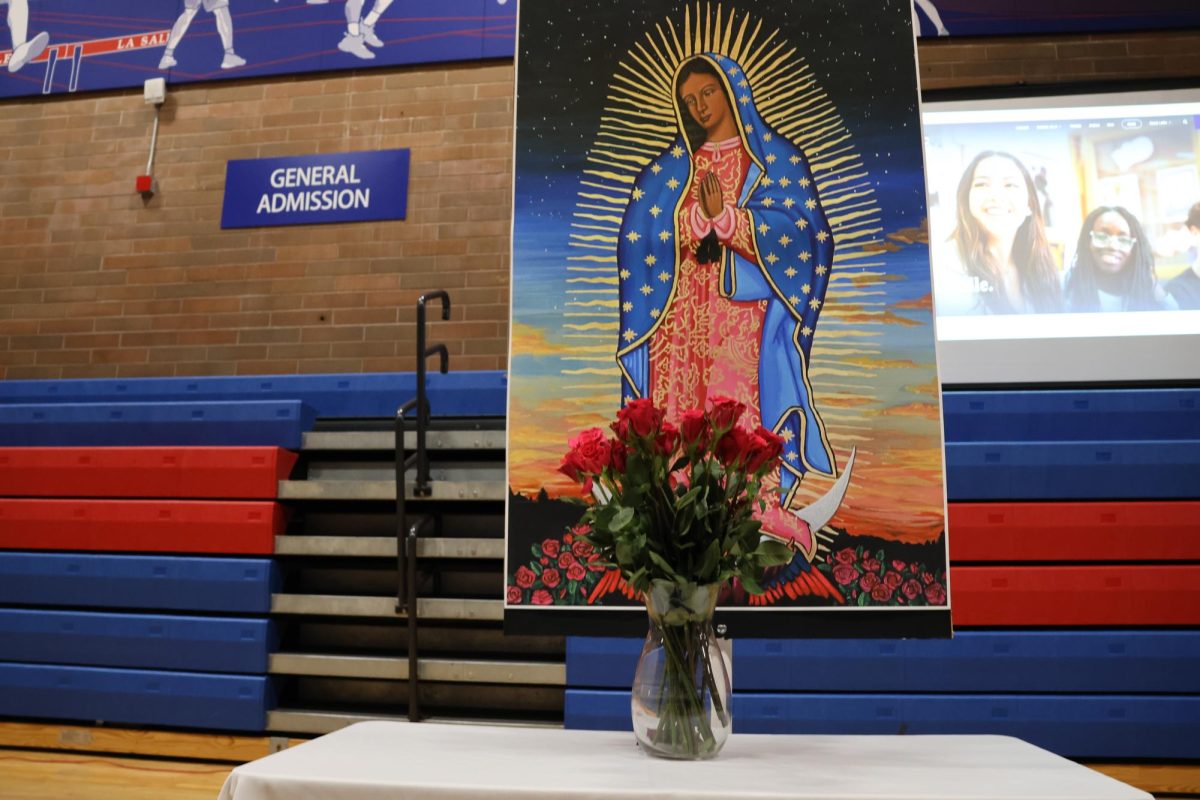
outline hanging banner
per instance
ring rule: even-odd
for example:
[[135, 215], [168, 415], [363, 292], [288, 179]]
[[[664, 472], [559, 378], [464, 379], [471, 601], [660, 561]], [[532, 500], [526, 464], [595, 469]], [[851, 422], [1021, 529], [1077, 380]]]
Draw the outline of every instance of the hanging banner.
[[524, 0], [519, 27], [509, 424], [506, 630], [644, 633], [644, 615], [632, 590], [579, 539], [580, 487], [558, 470], [570, 438], [591, 427], [606, 428], [623, 404], [648, 397], [678, 426], [684, 413], [726, 395], [747, 405], [746, 422], [766, 427], [784, 440], [783, 467], [769, 477], [761, 531], [792, 548], [791, 563], [771, 569], [758, 596], [734, 584], [719, 599], [718, 620], [732, 636], [943, 635], [950, 631], [939, 393], [935, 363], [921, 144], [910, 7], [906, 0], [882, 0], [867, 14], [842, 2], [729, 3], [659, 0], [620, 6], [581, 0]]
[[2, 0], [0, 32], [0, 98], [138, 87], [147, 79], [162, 76], [174, 85], [243, 77], [512, 57], [517, 0], [441, 0], [430, 4], [381, 0], [168, 0], [104, 0]]
[[1144, 0], [1135, 4], [1124, 0], [1093, 0], [1083, 5], [1077, 0], [914, 0], [914, 13], [920, 36], [978, 36], [1104, 32], [1120, 32], [1161, 29], [1200, 28], [1200, 6], [1193, 0]]

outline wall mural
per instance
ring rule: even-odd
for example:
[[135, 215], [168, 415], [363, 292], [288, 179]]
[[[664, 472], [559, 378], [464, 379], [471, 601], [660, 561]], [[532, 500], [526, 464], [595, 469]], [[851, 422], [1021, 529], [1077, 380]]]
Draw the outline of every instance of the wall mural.
[[520, 20], [509, 427], [509, 507], [506, 620], [511, 629], [601, 630], [630, 615], [593, 613], [636, 605], [620, 576], [597, 562], [569, 528], [579, 518], [578, 486], [557, 471], [569, 437], [607, 423], [623, 403], [649, 397], [677, 424], [682, 413], [724, 395], [747, 404], [750, 427], [760, 423], [785, 439], [784, 465], [770, 481], [772, 500], [760, 516], [764, 533], [792, 547], [793, 561], [770, 575], [762, 596], [730, 590], [717, 615], [741, 635], [794, 635], [801, 627], [833, 633], [936, 633], [948, 630], [940, 413], [934, 356], [924, 191], [910, 7], [902, 0], [883, 1], [870, 15], [837, 0], [750, 4], [656, 0], [630, 8], [573, 0], [524, 0]]
[[0, 28], [0, 47], [10, 44], [0, 55], [0, 97], [66, 93], [141, 86], [149, 78], [166, 77], [171, 84], [188, 83], [235, 77], [262, 76], [382, 66], [512, 57], [517, 0], [440, 0], [436, 3], [395, 0], [109, 0], [0, 0], [6, 18]]

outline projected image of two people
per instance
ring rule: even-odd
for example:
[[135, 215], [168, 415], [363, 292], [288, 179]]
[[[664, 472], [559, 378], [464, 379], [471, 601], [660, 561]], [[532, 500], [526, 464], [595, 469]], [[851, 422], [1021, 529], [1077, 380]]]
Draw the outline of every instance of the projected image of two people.
[[958, 125], [931, 126], [926, 129], [930, 209], [930, 235], [936, 306], [939, 316], [1130, 312], [1200, 308], [1193, 281], [1200, 281], [1200, 178], [1193, 126], [1181, 119], [1131, 130], [1119, 124], [1080, 122], [1028, 125], [994, 124], [966, 130]]

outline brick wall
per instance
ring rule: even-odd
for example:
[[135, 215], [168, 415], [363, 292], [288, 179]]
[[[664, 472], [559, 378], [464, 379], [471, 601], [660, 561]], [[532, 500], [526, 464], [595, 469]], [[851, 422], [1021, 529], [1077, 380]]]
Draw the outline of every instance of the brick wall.
[[[145, 169], [152, 115], [137, 92], [0, 103], [0, 378], [25, 378], [413, 370], [414, 300], [425, 289], [447, 288], [455, 302], [451, 323], [435, 323], [431, 336], [449, 345], [454, 369], [501, 369], [506, 366], [513, 66], [494, 63], [175, 88], [163, 111], [156, 171], [161, 192], [145, 205], [133, 191], [133, 177]], [[230, 231], [218, 229], [225, 165], [228, 159], [395, 147], [413, 148], [409, 219], [402, 222]], [[922, 41], [918, 52], [924, 88], [1200, 76], [1200, 32]]]
[[[504, 369], [507, 349], [508, 234], [511, 188], [513, 68], [502, 64], [231, 83], [175, 89], [163, 109], [155, 171], [161, 192], [146, 204], [134, 191], [134, 177], [146, 169], [152, 114], [137, 92], [0, 103], [0, 378], [34, 378], [412, 370], [415, 365], [415, 300], [424, 290], [446, 288], [455, 300], [451, 321], [434, 323], [430, 336], [449, 345], [454, 369]], [[408, 220], [344, 225], [221, 231], [218, 227], [227, 159], [400, 147], [413, 148]]]

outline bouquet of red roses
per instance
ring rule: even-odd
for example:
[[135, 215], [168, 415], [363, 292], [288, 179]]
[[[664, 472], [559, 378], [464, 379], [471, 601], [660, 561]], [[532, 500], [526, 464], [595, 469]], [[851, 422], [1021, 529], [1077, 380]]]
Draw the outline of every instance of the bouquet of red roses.
[[720, 585], [736, 577], [749, 593], [761, 593], [762, 573], [771, 566], [788, 563], [793, 554], [786, 544], [763, 538], [753, 510], [766, 508], [761, 481], [779, 465], [784, 440], [761, 426], [752, 432], [737, 425], [746, 407], [732, 398], [716, 397], [709, 408], [685, 412], [675, 427], [649, 399], [634, 400], [618, 412], [611, 438], [598, 428], [586, 430], [573, 439], [559, 470], [582, 485], [585, 494], [594, 498], [583, 517], [587, 532], [583, 537], [610, 566], [616, 566], [633, 589], [646, 596], [657, 581], [677, 586]]

